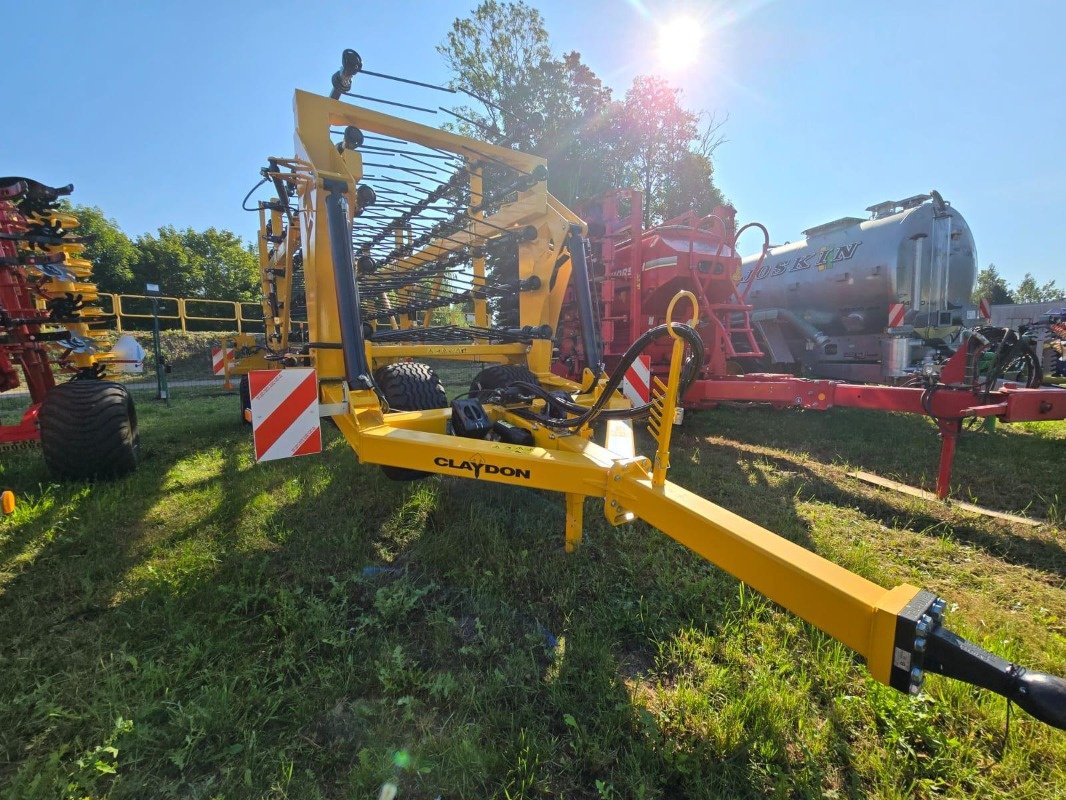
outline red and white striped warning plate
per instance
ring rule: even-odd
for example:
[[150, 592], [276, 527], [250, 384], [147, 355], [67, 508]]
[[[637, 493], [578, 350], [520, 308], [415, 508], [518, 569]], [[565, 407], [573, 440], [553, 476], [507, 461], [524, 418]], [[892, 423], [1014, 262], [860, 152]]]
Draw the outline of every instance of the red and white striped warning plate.
[[979, 316], [987, 320], [991, 319], [990, 301], [986, 298], [981, 298], [979, 302]]
[[634, 406], [642, 405], [650, 401], [651, 359], [649, 355], [640, 355], [626, 371], [621, 386], [623, 393]]
[[226, 360], [232, 361], [235, 354], [235, 348], [226, 348], [224, 352], [222, 348], [218, 347], [211, 347], [212, 369], [214, 375], [221, 375], [224, 371], [224, 364]]
[[253, 370], [248, 373], [255, 454], [258, 462], [319, 453], [322, 447], [316, 370], [309, 368], [292, 368], [280, 370]]
[[902, 303], [894, 303], [889, 305], [888, 323], [887, 327], [892, 328], [902, 326], [907, 310], [907, 306]]

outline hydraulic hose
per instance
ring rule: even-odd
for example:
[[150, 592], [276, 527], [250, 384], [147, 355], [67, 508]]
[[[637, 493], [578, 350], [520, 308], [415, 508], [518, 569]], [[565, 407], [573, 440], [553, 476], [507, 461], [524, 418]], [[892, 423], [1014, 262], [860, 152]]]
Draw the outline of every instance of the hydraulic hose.
[[1026, 363], [1029, 367], [1026, 387], [1032, 388], [1041, 384], [1043, 380], [1042, 366], [1039, 358], [1031, 346], [1013, 329], [988, 326], [976, 330], [979, 340], [995, 347], [993, 364], [982, 388], [987, 393], [993, 390], [997, 382], [1012, 364], [1020, 360]]
[[[666, 324], [661, 324], [642, 334], [627, 350], [611, 374], [599, 398], [591, 407], [587, 408], [552, 394], [538, 385], [518, 380], [498, 391], [504, 392], [511, 387], [543, 399], [549, 407], [557, 411], [577, 415], [569, 418], [555, 418], [526, 409], [515, 410], [518, 415], [552, 428], [561, 429], [579, 428], [598, 419], [635, 419], [645, 415], [651, 410], [651, 403], [627, 409], [604, 409], [603, 407], [621, 384], [627, 370], [653, 341], [670, 335], [670, 327]], [[682, 323], [672, 323], [673, 329], [691, 348], [691, 353], [684, 361], [679, 392], [682, 396], [699, 373], [704, 359], [704, 344], [697, 331], [690, 326]]]
[[[928, 385], [922, 395], [921, 404], [927, 415], [935, 422], [939, 423], [940, 419], [932, 410], [933, 395], [941, 388], [970, 389], [986, 400], [995, 389], [997, 383], [1012, 366], [1021, 362], [1028, 367], [1025, 384], [1026, 388], [1039, 387], [1043, 381], [1042, 365], [1035, 351], [1028, 342], [1013, 329], [990, 326], [984, 326], [973, 330], [965, 346], [970, 348], [969, 359], [973, 376], [973, 383], [967, 386], [942, 384], [938, 382]], [[980, 372], [980, 360], [983, 354], [991, 349], [993, 356], [992, 362], [984, 376]]]

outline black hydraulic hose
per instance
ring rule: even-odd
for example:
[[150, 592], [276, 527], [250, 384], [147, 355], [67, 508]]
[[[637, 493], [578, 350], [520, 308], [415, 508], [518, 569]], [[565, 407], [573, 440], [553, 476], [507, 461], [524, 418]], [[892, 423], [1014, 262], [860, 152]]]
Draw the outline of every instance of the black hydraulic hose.
[[[602, 409], [621, 384], [626, 371], [652, 342], [670, 334], [670, 325], [662, 324], [647, 331], [630, 346], [610, 376], [598, 400], [589, 409], [552, 395], [538, 385], [518, 381], [511, 385], [542, 398], [553, 408], [571, 413], [577, 413], [575, 417], [560, 419], [553, 418], [523, 409], [515, 410], [518, 415], [552, 428], [563, 429], [579, 428], [597, 419], [635, 419], [647, 414], [652, 407], [651, 403], [628, 409]], [[681, 323], [672, 323], [673, 329], [692, 349], [692, 353], [684, 365], [679, 395], [683, 395], [699, 373], [704, 359], [704, 345], [699, 333], [689, 325]]]
[[364, 389], [375, 388], [366, 356], [359, 304], [359, 294], [355, 276], [348, 221], [346, 199], [347, 184], [327, 178], [324, 184], [327, 191], [325, 206], [334, 272], [336, 294], [346, 381], [350, 389]]
[[[940, 419], [932, 410], [932, 401], [934, 393], [942, 388], [955, 389], [969, 389], [986, 401], [1010, 366], [1021, 360], [1028, 366], [1025, 388], [1035, 388], [1043, 383], [1043, 372], [1040, 360], [1032, 346], [1012, 329], [984, 326], [973, 331], [965, 346], [971, 349], [969, 360], [973, 374], [973, 383], [967, 386], [933, 383], [927, 386], [921, 397], [921, 404], [926, 414], [939, 425]], [[990, 348], [993, 352], [993, 360], [988, 372], [982, 377], [979, 371], [979, 359]]]
[[1043, 380], [1043, 373], [1039, 358], [1030, 344], [1013, 329], [988, 326], [977, 329], [970, 341], [976, 338], [985, 345], [985, 349], [990, 346], [995, 347], [993, 364], [983, 384], [978, 384], [986, 395], [993, 390], [997, 381], [1001, 379], [1011, 365], [1020, 359], [1028, 365], [1027, 388], [1039, 386]]
[[573, 274], [571, 280], [576, 294], [585, 360], [594, 370], [598, 368], [602, 360], [602, 349], [598, 333], [592, 296], [591, 281], [585, 251], [585, 243], [580, 226], [572, 226], [567, 243], [570, 254]]
[[292, 209], [288, 202], [288, 193], [287, 188], [281, 178], [276, 174], [279, 169], [277, 161], [272, 158], [268, 158], [268, 163], [269, 171], [274, 174], [271, 179], [278, 197], [279, 202], [283, 207], [284, 212], [290, 225], [292, 221]]
[[264, 177], [250, 189], [242, 202], [242, 209], [246, 211], [257, 211], [260, 209], [253, 207], [247, 207], [247, 201], [258, 188], [266, 183], [268, 179]]

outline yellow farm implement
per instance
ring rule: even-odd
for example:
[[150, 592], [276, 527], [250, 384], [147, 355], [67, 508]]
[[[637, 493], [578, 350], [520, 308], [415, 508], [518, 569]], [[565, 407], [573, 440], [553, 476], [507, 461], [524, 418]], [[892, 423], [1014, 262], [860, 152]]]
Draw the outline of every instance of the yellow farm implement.
[[[346, 51], [330, 98], [299, 90], [295, 95], [295, 157], [270, 159], [262, 174], [277, 196], [261, 204], [261, 264], [268, 323], [263, 361], [275, 367], [312, 367], [316, 372], [321, 413], [330, 416], [362, 462], [381, 465], [395, 478], [412, 478], [431, 473], [559, 492], [565, 499], [565, 548], [571, 552], [581, 543], [585, 499], [600, 501], [612, 525], [642, 519], [851, 648], [863, 658], [874, 678], [905, 693], [919, 693], [927, 672], [938, 673], [998, 692], [1048, 724], [1066, 729], [1066, 681], [1013, 664], [961, 639], [944, 626], [945, 600], [911, 585], [883, 588], [667, 480], [673, 409], [704, 357], [695, 317], [684, 324], [673, 319], [678, 307], [696, 309], [692, 297], [675, 297], [665, 323], [647, 332], [630, 347], [613, 373], [587, 369], [579, 385], [551, 373], [550, 362], [563, 293], [572, 280], [582, 315], [582, 334], [591, 365], [599, 362], [585, 255], [585, 224], [547, 192], [543, 159], [351, 105], [341, 100], [362, 65], [354, 51]], [[618, 390], [625, 370], [650, 343], [672, 338], [672, 360], [667, 382], [656, 382], [650, 403], [634, 409]], [[465, 396], [449, 401], [430, 367], [415, 358], [492, 361]], [[287, 340], [294, 280], [305, 287], [309, 340], [298, 345]], [[635, 454], [631, 422], [646, 417], [656, 446], [653, 459]], [[494, 324], [489, 303], [494, 300], [518, 306], [518, 326]], [[436, 311], [472, 308], [467, 325], [441, 320]], [[455, 169], [435, 188], [426, 180], [444, 168]], [[594, 430], [605, 429], [605, 445], [594, 442]], [[511, 268], [486, 269], [488, 261]]]

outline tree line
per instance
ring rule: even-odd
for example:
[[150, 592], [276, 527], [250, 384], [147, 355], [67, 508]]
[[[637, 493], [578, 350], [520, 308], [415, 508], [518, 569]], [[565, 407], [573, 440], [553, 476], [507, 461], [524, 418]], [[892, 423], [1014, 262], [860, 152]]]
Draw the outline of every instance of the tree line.
[[1049, 302], [1066, 300], [1066, 290], [1057, 287], [1054, 280], [1039, 285], [1031, 273], [1026, 272], [1019, 284], [1012, 289], [999, 273], [995, 263], [990, 263], [987, 267], [979, 271], [977, 282], [972, 299], [974, 303], [987, 298], [992, 305]]
[[250, 247], [234, 232], [212, 227], [202, 231], [163, 226], [155, 234], [147, 233], [132, 239], [98, 207], [68, 204], [65, 209], [79, 218], [79, 234], [87, 237], [85, 257], [93, 263], [93, 279], [102, 293], [143, 294], [147, 283], [159, 284], [163, 293], [169, 296], [244, 301], [257, 299], [259, 292], [258, 259]]

